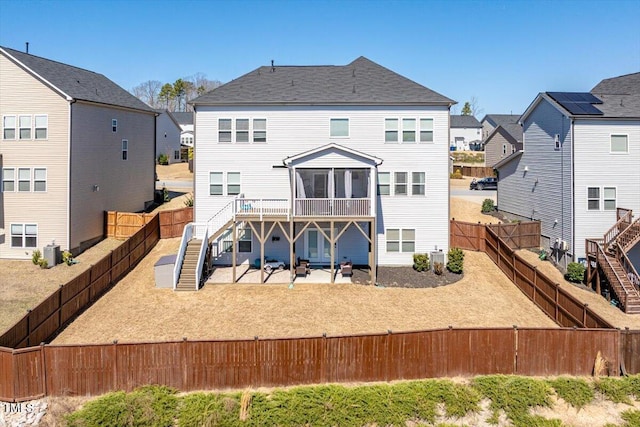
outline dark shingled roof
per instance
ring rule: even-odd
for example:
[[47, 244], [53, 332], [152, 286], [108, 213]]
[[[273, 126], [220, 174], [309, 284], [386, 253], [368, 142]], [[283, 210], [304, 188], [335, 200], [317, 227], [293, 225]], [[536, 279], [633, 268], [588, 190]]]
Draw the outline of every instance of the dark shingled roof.
[[192, 105], [254, 105], [265, 104], [332, 105], [336, 104], [361, 105], [452, 105], [454, 101], [371, 61], [364, 57], [359, 57], [348, 65], [338, 66], [263, 66], [213, 90], [191, 101]]
[[491, 123], [494, 127], [501, 126], [505, 127], [505, 125], [517, 123], [521, 115], [517, 114], [516, 115], [510, 114], [488, 114], [481, 120], [483, 121], [487, 120], [490, 124]]
[[193, 124], [193, 112], [173, 112], [171, 113], [181, 125], [184, 125]]
[[9, 57], [30, 69], [42, 78], [75, 100], [79, 100], [122, 107], [151, 112], [155, 112], [152, 108], [101, 74], [18, 51], [4, 47], [0, 47]]
[[521, 142], [523, 141], [523, 130], [522, 126], [517, 123], [506, 123], [502, 125], [500, 125], [507, 133], [513, 137], [516, 141]]
[[640, 95], [640, 72], [637, 73], [629, 74], [617, 77], [605, 79], [596, 85], [590, 92], [599, 97], [604, 94], [615, 95]]
[[470, 115], [450, 115], [451, 121], [450, 128], [481, 128], [482, 126], [478, 120], [474, 116]]

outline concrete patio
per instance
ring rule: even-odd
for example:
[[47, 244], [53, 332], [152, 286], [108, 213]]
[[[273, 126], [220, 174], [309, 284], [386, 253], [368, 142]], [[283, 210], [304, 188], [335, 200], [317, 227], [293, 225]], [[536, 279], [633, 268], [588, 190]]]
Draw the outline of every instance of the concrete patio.
[[[331, 275], [329, 267], [312, 267], [309, 274], [304, 277], [294, 275], [294, 284], [324, 284], [331, 283]], [[260, 270], [244, 264], [236, 267], [237, 283], [248, 284], [260, 284]], [[217, 267], [207, 281], [206, 284], [232, 284], [232, 267]], [[275, 270], [270, 273], [264, 272], [265, 284], [289, 284], [291, 272], [287, 269], [282, 270]], [[351, 276], [342, 276], [337, 268], [334, 271], [334, 280], [335, 284], [342, 284], [351, 283]]]

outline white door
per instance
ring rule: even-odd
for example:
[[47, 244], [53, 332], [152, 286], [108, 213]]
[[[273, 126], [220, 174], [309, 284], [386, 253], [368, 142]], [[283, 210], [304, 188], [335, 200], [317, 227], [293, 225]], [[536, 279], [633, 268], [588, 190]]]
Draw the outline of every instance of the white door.
[[322, 264], [329, 264], [331, 256], [330, 249], [331, 251], [330, 243], [324, 236], [324, 235], [317, 230], [306, 230], [305, 249], [305, 254], [307, 258], [311, 263]]

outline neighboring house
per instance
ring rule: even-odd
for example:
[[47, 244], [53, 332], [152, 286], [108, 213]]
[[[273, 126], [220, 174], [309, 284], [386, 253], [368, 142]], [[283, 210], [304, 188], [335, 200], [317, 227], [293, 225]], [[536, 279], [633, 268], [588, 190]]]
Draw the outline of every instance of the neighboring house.
[[2, 122], [2, 133], [0, 141], [0, 163], [2, 186], [0, 197], [0, 258], [30, 258], [33, 251], [53, 243], [77, 253], [103, 238], [105, 210], [142, 211], [154, 195], [154, 145], [155, 111], [101, 74], [9, 49], [0, 46], [0, 115]]
[[158, 116], [156, 120], [156, 161], [161, 154], [166, 155], [170, 164], [173, 163], [181, 162], [181, 127], [174, 115], [176, 113], [172, 113], [167, 110], [157, 110]]
[[[262, 66], [192, 101], [194, 107], [197, 138], [195, 161], [195, 222], [209, 224], [208, 235], [218, 235], [220, 229], [227, 230], [212, 242], [215, 264], [252, 263], [263, 255], [287, 262], [301, 257], [316, 265], [336, 265], [340, 260], [365, 265], [411, 265], [413, 254], [448, 249], [449, 235], [449, 143], [449, 110], [454, 101], [360, 56], [346, 66]], [[238, 228], [237, 238], [230, 233], [233, 226]]]
[[494, 167], [497, 163], [513, 154], [517, 151], [522, 150], [523, 144], [523, 132], [522, 127], [518, 122], [506, 123], [498, 124], [491, 132], [485, 140], [483, 144], [485, 153], [485, 166], [490, 167]]
[[473, 145], [481, 141], [482, 137], [482, 126], [474, 116], [468, 115], [450, 115], [450, 147], [452, 151], [466, 151], [471, 149], [470, 145]]
[[480, 122], [482, 127], [482, 134], [481, 139], [484, 143], [489, 136], [499, 125], [514, 124], [519, 122], [520, 115], [506, 114], [486, 114]]
[[524, 134], [524, 148], [496, 165], [499, 174], [498, 205], [500, 210], [524, 219], [536, 219], [541, 221], [545, 245], [555, 250], [557, 256], [566, 262], [585, 258], [585, 239], [601, 237], [616, 221], [616, 208], [626, 208], [640, 214], [640, 72], [630, 75], [604, 80], [590, 92], [580, 93], [545, 92], [539, 94], [521, 117]]
[[180, 141], [183, 147], [194, 147], [194, 122], [193, 124], [194, 112], [174, 112], [172, 113], [178, 122], [181, 128]]

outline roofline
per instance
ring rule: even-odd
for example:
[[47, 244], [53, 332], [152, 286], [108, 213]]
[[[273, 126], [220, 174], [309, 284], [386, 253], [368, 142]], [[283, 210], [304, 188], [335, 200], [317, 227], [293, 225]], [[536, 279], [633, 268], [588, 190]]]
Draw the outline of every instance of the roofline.
[[513, 144], [522, 143], [522, 141], [519, 141], [512, 135], [501, 125], [497, 125], [487, 137], [484, 141], [484, 145], [486, 145], [489, 140], [501, 129], [504, 131], [504, 134], [501, 133], [504, 137], [509, 139], [513, 141], [507, 141]]
[[372, 102], [368, 101], [362, 102], [282, 102], [195, 102], [190, 100], [188, 104], [195, 106], [214, 106], [227, 107], [248, 106], [305, 106], [338, 106], [342, 105], [349, 106], [446, 106], [450, 107], [458, 103], [456, 101], [446, 102]]
[[74, 100], [74, 98], [67, 94], [59, 88], [44, 78], [36, 72], [5, 50], [4, 48], [0, 47], [0, 52], [2, 52], [15, 63], [33, 75], [56, 91], [61, 95], [68, 101], [70, 102]]
[[522, 125], [524, 120], [527, 118], [542, 100], [546, 100], [548, 102], [562, 114], [568, 117], [575, 120], [593, 119], [598, 120], [636, 120], [640, 119], [640, 116], [634, 117], [620, 117], [614, 116], [592, 115], [575, 115], [571, 113], [554, 100], [545, 92], [540, 92], [518, 120], [518, 123]]
[[99, 106], [104, 106], [112, 108], [131, 111], [145, 113], [156, 116], [159, 116], [159, 113], [151, 108], [147, 109], [139, 109], [120, 105], [104, 103], [97, 102], [95, 101], [87, 100], [80, 98], [72, 98], [70, 102], [77, 102], [87, 104], [91, 104]]
[[348, 147], [338, 144], [334, 143], [330, 143], [290, 156], [283, 159], [283, 164], [287, 166], [294, 161], [306, 156], [314, 154], [328, 149], [333, 148], [359, 156], [370, 160], [376, 163], [376, 166], [382, 164], [383, 160], [375, 156], [370, 155], [357, 150], [352, 149]]
[[494, 163], [493, 169], [498, 169], [508, 163], [509, 163], [516, 158], [521, 156], [524, 152], [524, 150], [519, 150], [503, 159], [495, 164]]
[[177, 127], [178, 129], [182, 130], [182, 129], [179, 123], [175, 117], [168, 109], [164, 109], [163, 112], [163, 113], [167, 113], [169, 117]]

